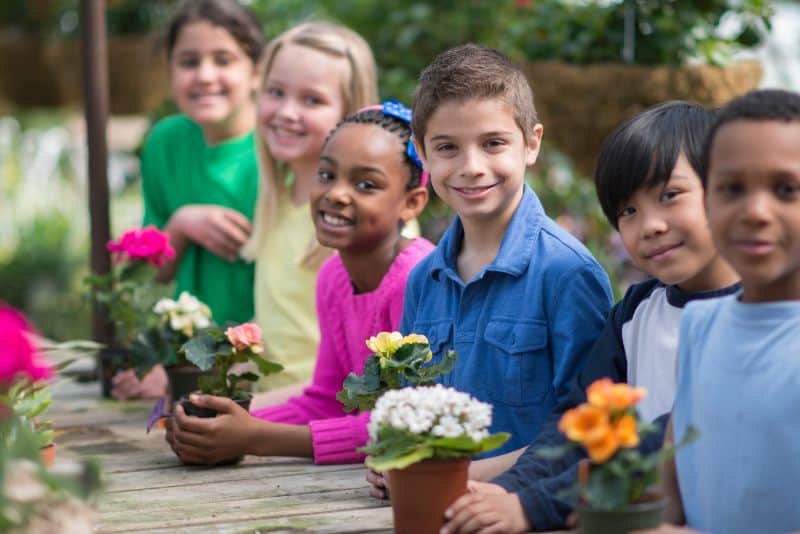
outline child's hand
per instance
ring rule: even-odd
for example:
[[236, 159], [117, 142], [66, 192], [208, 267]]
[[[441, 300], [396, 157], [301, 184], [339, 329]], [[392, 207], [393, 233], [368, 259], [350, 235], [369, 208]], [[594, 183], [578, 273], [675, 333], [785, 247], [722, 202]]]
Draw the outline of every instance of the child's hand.
[[170, 221], [170, 230], [176, 230], [189, 239], [219, 256], [230, 261], [236, 260], [239, 250], [249, 237], [251, 230], [251, 225], [248, 219], [238, 211], [221, 206], [201, 204], [184, 205], [177, 210]]
[[251, 441], [252, 429], [254, 418], [246, 411], [230, 399], [208, 395], [191, 394], [190, 399], [195, 405], [216, 410], [219, 414], [214, 418], [200, 418], [186, 415], [181, 405], [177, 403], [174, 415], [167, 424], [166, 440], [180, 459], [186, 464], [214, 464], [230, 460], [249, 453], [247, 446]]
[[473, 491], [461, 497], [446, 510], [445, 515], [448, 521], [441, 530], [441, 534], [462, 533], [511, 533], [526, 532], [530, 530], [531, 526], [517, 495], [507, 493], [502, 487], [492, 484], [483, 484], [487, 486], [494, 486], [504, 493], [498, 493], [497, 489], [483, 488], [483, 491]]
[[112, 387], [111, 394], [115, 399], [124, 400], [136, 398], [160, 398], [165, 395], [167, 388], [167, 377], [163, 367], [159, 365], [155, 367], [140, 381], [132, 369], [119, 372], [112, 378]]
[[388, 477], [382, 473], [373, 469], [368, 468], [366, 479], [370, 486], [369, 492], [372, 497], [383, 500], [389, 498]]

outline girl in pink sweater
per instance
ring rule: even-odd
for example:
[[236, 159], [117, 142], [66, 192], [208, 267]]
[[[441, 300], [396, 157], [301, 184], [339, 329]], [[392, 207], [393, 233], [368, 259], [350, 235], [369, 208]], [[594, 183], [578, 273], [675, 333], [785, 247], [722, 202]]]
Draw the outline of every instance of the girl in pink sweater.
[[311, 212], [320, 244], [339, 250], [320, 269], [316, 287], [316, 303], [321, 337], [313, 380], [301, 395], [283, 404], [247, 412], [228, 399], [206, 395], [192, 395], [192, 403], [219, 411], [217, 418], [207, 419], [186, 416], [180, 405], [167, 429], [167, 440], [184, 463], [214, 464], [246, 454], [266, 456], [291, 456], [312, 457], [316, 463], [356, 463], [365, 457], [355, 449], [366, 444], [369, 413], [345, 414], [335, 396], [349, 372], [361, 372], [370, 352], [364, 341], [381, 331], [395, 331], [399, 326], [407, 277], [412, 268], [433, 249], [433, 244], [422, 238], [410, 240], [401, 236], [403, 224], [419, 216], [429, 197], [424, 183], [427, 179], [411, 143], [410, 111], [394, 100], [381, 105], [367, 108], [345, 118], [331, 133], [320, 156], [318, 175], [311, 192]]

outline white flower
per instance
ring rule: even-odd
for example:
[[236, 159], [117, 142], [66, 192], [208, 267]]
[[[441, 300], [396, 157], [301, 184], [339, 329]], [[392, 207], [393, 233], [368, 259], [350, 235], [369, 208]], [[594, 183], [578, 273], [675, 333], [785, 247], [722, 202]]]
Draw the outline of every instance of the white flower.
[[197, 329], [207, 328], [210, 324], [211, 312], [208, 306], [189, 293], [184, 291], [180, 295], [177, 301], [165, 298], [158, 301], [152, 310], [161, 315], [164, 322], [169, 324], [170, 328], [174, 331], [181, 332], [187, 337], [191, 337]]
[[390, 427], [422, 435], [428, 434], [439, 437], [451, 437], [468, 436], [479, 442], [489, 435], [488, 428], [491, 424], [491, 405], [479, 401], [462, 392], [439, 385], [431, 387], [407, 388], [389, 391], [380, 397], [372, 411], [368, 428], [371, 440], [376, 441], [381, 428]]

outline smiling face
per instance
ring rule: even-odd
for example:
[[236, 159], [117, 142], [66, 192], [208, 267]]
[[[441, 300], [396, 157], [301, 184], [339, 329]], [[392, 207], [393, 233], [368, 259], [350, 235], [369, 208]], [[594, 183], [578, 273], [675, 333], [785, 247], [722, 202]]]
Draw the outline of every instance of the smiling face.
[[677, 285], [685, 291], [698, 291], [715, 289], [731, 283], [729, 268], [714, 248], [703, 205], [703, 189], [701, 180], [683, 154], [680, 154], [668, 180], [649, 189], [641, 188], [620, 207], [618, 223], [620, 235], [634, 265], [666, 284]]
[[371, 251], [386, 243], [395, 243], [400, 237], [401, 222], [410, 221], [422, 208], [415, 203], [416, 194], [406, 188], [410, 176], [409, 169], [404, 160], [404, 144], [398, 135], [373, 124], [348, 123], [340, 127], [326, 145], [320, 158], [318, 175], [311, 192], [311, 208], [319, 242], [323, 245], [343, 251]]
[[527, 142], [515, 120], [511, 107], [500, 99], [472, 99], [464, 101], [449, 101], [442, 104], [431, 116], [427, 123], [423, 150], [418, 150], [430, 175], [434, 190], [447, 204], [457, 212], [465, 224], [490, 221], [504, 224], [509, 221], [521, 197], [526, 167], [534, 163], [538, 154], [542, 130], [539, 124], [530, 134]]
[[316, 168], [321, 150], [327, 136], [345, 114], [345, 104], [342, 89], [348, 67], [345, 61], [308, 47], [294, 44], [285, 44], [276, 53], [257, 100], [259, 129], [274, 159], [288, 164], [297, 172]]
[[800, 151], [800, 122], [737, 120], [720, 127], [715, 136], [710, 156], [706, 203], [709, 222], [717, 247], [741, 276], [743, 289], [743, 301], [759, 301], [800, 299]]
[[200, 125], [208, 142], [215, 142], [247, 133], [253, 126], [254, 117], [252, 93], [256, 85], [255, 68], [251, 59], [227, 30], [203, 20], [186, 24], [180, 31], [170, 55], [170, 72], [172, 92], [180, 110]]

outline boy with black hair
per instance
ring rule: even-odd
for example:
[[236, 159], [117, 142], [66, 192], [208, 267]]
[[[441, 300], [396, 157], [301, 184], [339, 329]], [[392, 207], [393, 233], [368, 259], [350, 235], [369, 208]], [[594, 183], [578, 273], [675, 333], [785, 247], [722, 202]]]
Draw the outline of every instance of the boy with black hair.
[[[715, 116], [701, 106], [684, 102], [669, 102], [650, 108], [617, 128], [603, 144], [594, 176], [598, 197], [609, 222], [618, 230], [634, 265], [655, 277], [630, 287], [623, 299], [615, 305], [568, 397], [555, 409], [544, 429], [511, 469], [489, 484], [471, 483], [474, 493], [462, 497], [447, 511], [450, 519], [445, 532], [469, 532], [494, 526], [504, 532], [563, 528], [572, 506], [557, 495], [577, 479], [577, 462], [584, 456], [578, 451], [558, 461], [546, 460], [537, 455], [538, 448], [564, 443], [565, 438], [556, 426], [561, 413], [585, 401], [585, 390], [593, 381], [604, 377], [645, 387], [649, 392], [639, 407], [643, 418], [651, 422], [671, 410], [676, 386], [676, 365], [679, 323], [684, 304], [692, 300], [703, 300], [736, 292], [738, 276], [718, 254], [713, 245], [704, 213], [702, 177], [705, 171], [701, 156], [704, 137]], [[660, 444], [663, 434], [659, 433], [642, 446]]]

